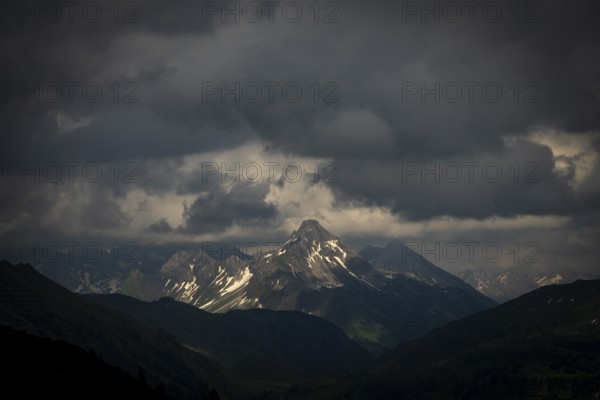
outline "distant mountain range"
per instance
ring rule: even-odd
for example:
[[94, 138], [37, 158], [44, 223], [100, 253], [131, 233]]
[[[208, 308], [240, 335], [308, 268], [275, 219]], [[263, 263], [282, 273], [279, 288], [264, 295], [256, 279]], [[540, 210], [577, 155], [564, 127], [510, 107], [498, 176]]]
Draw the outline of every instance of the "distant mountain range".
[[512, 299], [548, 284], [572, 282], [577, 279], [593, 277], [564, 272], [541, 276], [521, 270], [491, 272], [480, 269], [463, 271], [458, 277], [443, 270], [397, 240], [384, 247], [368, 246], [358, 252], [327, 231], [316, 220], [307, 220], [282, 244], [270, 251], [251, 257], [238, 250], [225, 255], [208, 251], [205, 246], [186, 250], [164, 250], [161, 255], [151, 251], [138, 253], [136, 262], [114, 261], [114, 251], [103, 253], [100, 261], [93, 264], [80, 260], [58, 263], [38, 262], [36, 269], [62, 285], [78, 293], [121, 293], [143, 300], [157, 300], [162, 297], [170, 297], [210, 312], [225, 312], [229, 310], [263, 308], [278, 310], [296, 310], [322, 317], [334, 323], [351, 338], [373, 352], [380, 353], [404, 341], [423, 336], [430, 330], [447, 322]]
[[373, 352], [381, 352], [403, 341], [422, 336], [431, 329], [447, 322], [493, 306], [495, 302], [484, 296], [456, 277], [431, 264], [404, 260], [396, 255], [403, 250], [401, 243], [393, 243], [382, 249], [370, 247], [361, 255], [327, 231], [316, 220], [306, 220], [287, 241], [273, 250], [259, 255], [256, 259], [234, 256], [221, 260], [214, 259], [202, 249], [178, 251], [167, 260], [157, 273], [150, 275], [134, 270], [123, 283], [121, 293], [148, 300], [168, 296], [210, 312], [223, 312], [235, 309], [266, 308], [276, 310], [296, 310], [322, 317], [334, 323], [351, 338]]
[[414, 252], [408, 258], [406, 248], [401, 242], [395, 241], [383, 248], [368, 246], [359, 253], [323, 228], [317, 220], [307, 220], [302, 223], [286, 242], [253, 258], [240, 251], [225, 257], [209, 252], [205, 246], [193, 249], [173, 251], [169, 257], [160, 256], [151, 251], [140, 252], [137, 262], [114, 261], [116, 251], [104, 252], [99, 262], [94, 264], [81, 260], [68, 260], [65, 256], [60, 264], [41, 261], [35, 265], [38, 271], [75, 292], [100, 294], [119, 293], [148, 301], [169, 297], [210, 312], [225, 312], [229, 310], [264, 308], [275, 310], [295, 310], [322, 317], [338, 326], [351, 338], [373, 353], [380, 353], [404, 341], [423, 336], [430, 330], [453, 320], [496, 305], [494, 301], [478, 292], [457, 277], [437, 267]]
[[[234, 286], [244, 280], [244, 267], [254, 263], [254, 259], [236, 248], [220, 249], [202, 245], [194, 249], [182, 250], [173, 245], [166, 245], [132, 249], [121, 244], [121, 248], [102, 251], [95, 263], [83, 258], [81, 252], [63, 255], [58, 261], [36, 256], [20, 261], [31, 263], [40, 272], [73, 291], [79, 293], [124, 293], [146, 300], [154, 300], [166, 295], [181, 299], [187, 295], [198, 306], [217, 312], [216, 304], [222, 304], [228, 309], [227, 299], [234, 299], [236, 295], [225, 294], [223, 300], [206, 306], [196, 293], [190, 296], [191, 291], [198, 288], [192, 285], [174, 288], [177, 280], [169, 282], [173, 287], [166, 288], [158, 283], [157, 277], [167, 274], [169, 269], [186, 262], [192, 263], [203, 270], [196, 276], [198, 282], [216, 287], [223, 282], [204, 282], [211, 268], [223, 268], [221, 277], [227, 275], [226, 282]], [[487, 297], [501, 303], [551, 283], [568, 283], [580, 279], [598, 279], [600, 275], [583, 274], [572, 271], [556, 271], [543, 275], [531, 269], [523, 268], [498, 271], [479, 269], [466, 269], [457, 276]], [[357, 254], [387, 277], [401, 273], [404, 277], [414, 279], [430, 285], [464, 286], [456, 277], [437, 267], [419, 254], [398, 241], [393, 241], [384, 247], [366, 246]], [[240, 308], [259, 306], [246, 299], [246, 303], [234, 306]], [[339, 284], [321, 279], [321, 284]], [[190, 282], [183, 279], [178, 279], [182, 282]], [[211, 294], [205, 293], [207, 299]]]
[[553, 284], [568, 283], [573, 282], [579, 279], [590, 279], [597, 278], [600, 276], [582, 275], [570, 271], [545, 275], [537, 275], [529, 271], [523, 270], [512, 270], [497, 272], [491, 272], [480, 269], [474, 270], [467, 269], [460, 274], [460, 278], [488, 297], [493, 299], [500, 303], [508, 301], [541, 287]]

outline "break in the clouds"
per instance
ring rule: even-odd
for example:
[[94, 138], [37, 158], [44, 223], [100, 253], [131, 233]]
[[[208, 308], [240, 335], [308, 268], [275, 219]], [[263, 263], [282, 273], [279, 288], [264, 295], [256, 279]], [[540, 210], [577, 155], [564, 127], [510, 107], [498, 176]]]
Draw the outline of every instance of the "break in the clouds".
[[[0, 65], [2, 136], [1, 237], [26, 237], [32, 231], [69, 236], [85, 235], [165, 242], [284, 237], [302, 218], [319, 218], [336, 233], [360, 244], [392, 238], [476, 238], [484, 229], [505, 238], [527, 236], [548, 246], [548, 263], [568, 264], [569, 257], [582, 257], [588, 265], [597, 253], [589, 239], [596, 233], [600, 200], [598, 165], [600, 113], [599, 3], [591, 1], [571, 3], [556, 1], [518, 3], [505, 1], [472, 3], [382, 1], [321, 3], [283, 2], [269, 15], [262, 2], [139, 2], [115, 15], [112, 8], [104, 6], [102, 19], [93, 23], [76, 13], [73, 20], [23, 20], [2, 8]], [[69, 168], [63, 163], [76, 163], [73, 180], [32, 179], [33, 175], [52, 174], [52, 163], [60, 164], [64, 175]], [[252, 22], [251, 10], [262, 5], [262, 18]], [[261, 176], [257, 178], [245, 166], [259, 164]], [[235, 171], [224, 178], [210, 167]], [[300, 21], [294, 23], [292, 8], [302, 10]], [[561, 241], [557, 233], [580, 240]], [[22, 182], [21, 171], [29, 170], [29, 178]], [[555, 255], [560, 242], [563, 256]], [[103, 176], [94, 180], [99, 166]]]

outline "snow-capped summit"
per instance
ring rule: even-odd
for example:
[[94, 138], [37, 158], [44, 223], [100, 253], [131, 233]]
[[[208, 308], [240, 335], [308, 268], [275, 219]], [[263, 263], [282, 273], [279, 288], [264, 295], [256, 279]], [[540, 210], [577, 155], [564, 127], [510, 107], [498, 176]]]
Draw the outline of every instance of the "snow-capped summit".
[[[176, 251], [154, 268], [133, 267], [122, 283], [121, 293], [147, 300], [154, 300], [166, 296], [185, 302], [206, 311], [222, 313], [237, 309], [265, 308], [275, 310], [296, 310], [324, 318], [335, 324], [349, 336], [373, 351], [378, 351], [395, 346], [400, 342], [425, 335], [432, 328], [477, 311], [492, 307], [495, 303], [430, 263], [424, 266], [404, 265], [401, 259], [394, 259], [395, 244], [390, 246], [387, 258], [380, 258], [372, 264], [339, 238], [329, 232], [316, 220], [306, 220], [277, 248], [251, 257], [238, 250], [210, 252], [211, 246]], [[420, 328], [407, 330], [407, 322]]]
[[310, 288], [317, 289], [323, 287], [330, 288], [343, 286], [352, 282], [376, 288], [376, 282], [381, 278], [373, 275], [374, 271], [368, 263], [357, 254], [354, 250], [323, 228], [317, 220], [305, 220], [300, 226], [298, 230], [292, 233], [290, 239], [272, 252], [265, 255], [263, 259], [257, 262], [277, 266], [285, 271], [290, 272], [296, 284], [300, 282]]

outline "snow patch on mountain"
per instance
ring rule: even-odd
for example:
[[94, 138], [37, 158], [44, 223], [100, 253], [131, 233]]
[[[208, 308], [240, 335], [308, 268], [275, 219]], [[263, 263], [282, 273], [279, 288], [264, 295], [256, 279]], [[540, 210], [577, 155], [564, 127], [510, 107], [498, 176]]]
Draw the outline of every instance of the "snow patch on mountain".
[[248, 265], [241, 272], [241, 274], [237, 274], [236, 276], [228, 277], [224, 286], [218, 293], [222, 296], [234, 292], [240, 289], [246, 287], [253, 275]]
[[553, 276], [549, 276], [551, 277], [545, 276], [539, 277], [533, 280], [539, 286], [545, 286], [553, 284], [558, 284], [564, 281], [563, 277], [559, 274], [557, 273]]
[[97, 294], [110, 293], [110, 294], [118, 292], [121, 289], [122, 281], [121, 277], [107, 278], [106, 279], [94, 280], [92, 274], [86, 271], [82, 272], [80, 271], [78, 275], [79, 283], [73, 292], [80, 293], [92, 293]]

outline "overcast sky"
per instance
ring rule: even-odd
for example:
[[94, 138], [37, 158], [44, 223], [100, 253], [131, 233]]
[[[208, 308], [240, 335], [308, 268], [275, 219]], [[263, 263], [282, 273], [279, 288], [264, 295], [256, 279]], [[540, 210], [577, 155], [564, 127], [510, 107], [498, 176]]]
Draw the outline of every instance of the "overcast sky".
[[[104, 242], [174, 243], [282, 241], [306, 218], [318, 219], [327, 229], [358, 248], [397, 239], [428, 247], [431, 259], [454, 272], [467, 267], [597, 271], [600, 212], [599, 136], [600, 128], [600, 5], [597, 1], [489, 2], [384, 1], [304, 2], [175, 1], [86, 2], [60, 8], [45, 2], [3, 2], [0, 12], [0, 113], [2, 126], [0, 204], [0, 240], [28, 242], [94, 240]], [[466, 243], [478, 243], [476, 261], [468, 260]], [[436, 249], [458, 245], [464, 253], [456, 262], [454, 253]], [[493, 244], [486, 261], [479, 249]], [[502, 247], [503, 256], [495, 260], [495, 243]]]

